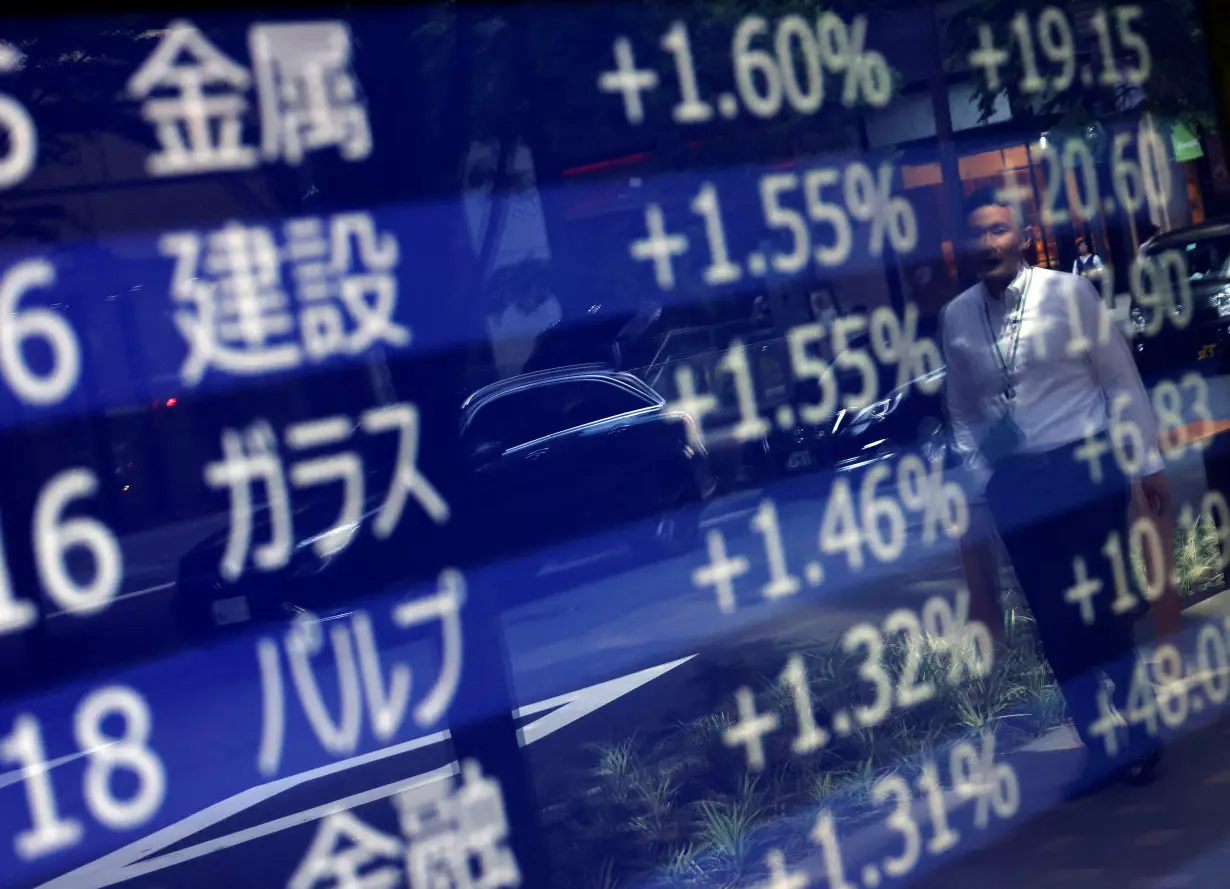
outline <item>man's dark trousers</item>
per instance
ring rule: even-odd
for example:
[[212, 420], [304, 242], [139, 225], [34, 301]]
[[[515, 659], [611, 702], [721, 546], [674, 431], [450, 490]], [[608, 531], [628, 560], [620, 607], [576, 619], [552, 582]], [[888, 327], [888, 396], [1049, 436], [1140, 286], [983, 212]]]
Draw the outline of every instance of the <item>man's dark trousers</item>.
[[[1109, 757], [1104, 739], [1089, 730], [1101, 717], [1097, 698], [1105, 674], [1115, 686], [1109, 698], [1118, 712], [1125, 715], [1137, 662], [1132, 629], [1133, 613], [1117, 615], [1111, 609], [1116, 596], [1113, 569], [1103, 550], [1111, 533], [1117, 531], [1125, 561], [1128, 557], [1129, 481], [1117, 466], [1112, 451], [1102, 454], [1099, 478], [1095, 478], [1088, 461], [1077, 459], [1080, 441], [1048, 452], [1007, 456], [995, 466], [985, 496], [1035, 621], [1044, 652], [1061, 687], [1077, 732], [1085, 743], [1088, 756], [1087, 778], [1102, 777], [1147, 754], [1158, 744], [1140, 723], [1117, 733], [1117, 756]], [[1083, 557], [1088, 577], [1101, 582], [1101, 589], [1092, 597], [1093, 621], [1087, 624], [1078, 603], [1065, 601], [1065, 594], [1075, 583], [1074, 559]], [[1139, 596], [1130, 565], [1125, 570], [1134, 595]], [[1153, 695], [1150, 684], [1142, 692]]]

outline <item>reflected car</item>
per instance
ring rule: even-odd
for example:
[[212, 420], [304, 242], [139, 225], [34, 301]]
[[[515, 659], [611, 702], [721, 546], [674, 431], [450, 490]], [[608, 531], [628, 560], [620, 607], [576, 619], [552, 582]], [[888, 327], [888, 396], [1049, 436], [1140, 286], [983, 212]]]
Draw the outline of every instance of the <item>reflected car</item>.
[[[718, 478], [726, 489], [735, 490], [833, 468], [856, 468], [905, 450], [927, 447], [946, 460], [944, 421], [940, 392], [944, 375], [943, 367], [919, 375], [898, 388], [896, 368], [881, 368], [877, 388], [887, 394], [874, 403], [858, 410], [839, 409], [824, 422], [806, 423], [804, 406], [821, 401], [817, 381], [795, 379], [788, 339], [775, 330], [749, 321], [715, 327], [671, 331], [651, 363], [634, 372], [663, 394], [676, 395], [675, 370], [685, 366], [692, 370], [698, 391], [715, 395], [716, 406], [704, 414], [704, 440], [719, 467]], [[763, 433], [746, 440], [736, 440], [734, 432], [743, 416], [736, 374], [722, 364], [730, 358], [729, 346], [737, 339], [741, 345], [757, 413], [767, 422]], [[859, 371], [849, 366], [831, 367], [838, 392], [857, 391], [863, 384]], [[870, 348], [866, 332], [848, 337], [851, 350]]]
[[[172, 611], [177, 628], [186, 639], [201, 639], [218, 629], [292, 616], [303, 611], [331, 607], [338, 599], [339, 578], [347, 582], [348, 587], [359, 588], [378, 579], [376, 575], [389, 570], [388, 559], [378, 560], [369, 536], [359, 533], [384, 506], [384, 486], [367, 484], [366, 489], [380, 492], [366, 499], [355, 522], [339, 523], [339, 501], [321, 497], [293, 510], [290, 517], [292, 539], [286, 566], [266, 573], [249, 564], [242, 575], [233, 581], [225, 577], [221, 568], [231, 534], [230, 526], [213, 533], [183, 556], [180, 562]], [[273, 512], [264, 505], [254, 510], [248, 539], [257, 547], [277, 536]]]
[[[1141, 245], [1141, 255], [1154, 260], [1168, 273], [1169, 289], [1178, 301], [1190, 302], [1191, 318], [1183, 324], [1184, 304], [1171, 309], [1169, 299], [1162, 299], [1160, 308], [1135, 300], [1130, 309], [1137, 363], [1144, 377], [1175, 376], [1194, 369], [1207, 376], [1223, 373], [1230, 362], [1230, 218], [1212, 221], [1159, 234]], [[1182, 257], [1182, 268], [1171, 267], [1166, 257]]]
[[635, 527], [641, 542], [666, 555], [688, 550], [699, 538], [700, 507], [716, 488], [710, 459], [691, 416], [668, 407], [663, 398], [637, 377], [595, 364], [538, 371], [497, 382], [472, 394], [463, 404], [459, 438], [470, 469], [471, 517], [487, 536], [480, 547], [483, 552], [519, 552], [613, 530], [622, 535], [624, 526]]
[[[671, 556], [697, 545], [701, 510], [717, 485], [691, 416], [668, 409], [662, 398], [637, 378], [593, 364], [518, 375], [475, 391], [461, 406], [459, 435], [465, 469], [458, 489], [448, 493], [454, 516], [448, 526], [461, 538], [455, 554], [468, 564], [506, 559], [539, 566], [548, 562], [587, 561], [593, 549], [609, 552], [613, 540], [639, 555]], [[366, 499], [355, 522], [337, 526], [338, 501], [324, 496], [295, 510], [291, 522], [296, 533], [311, 532], [293, 543], [288, 564], [274, 572], [261, 572], [249, 565], [234, 582], [223, 577], [220, 569], [229, 539], [229, 528], [210, 536], [182, 558], [173, 610], [182, 635], [199, 639], [227, 626], [292, 617], [306, 609], [314, 612], [342, 606], [354, 590], [379, 590], [430, 573], [427, 560], [405, 555], [360, 532], [382, 508], [387, 485], [374, 478], [364, 488], [381, 494]], [[265, 508], [256, 510], [249, 539], [263, 542], [272, 538], [272, 514]], [[507, 595], [518, 597], [539, 587], [532, 579]], [[320, 555], [326, 538], [335, 545], [336, 555]]]
[[[830, 418], [820, 423], [796, 422], [787, 428], [776, 428], [771, 436], [770, 470], [773, 478], [783, 478], [831, 469], [842, 471], [855, 470], [904, 453], [918, 453], [930, 460], [938, 460], [949, 467], [955, 464], [955, 457], [949, 447], [942, 398], [945, 369], [941, 367], [917, 376], [902, 386], [889, 389], [883, 398], [860, 409], [839, 408]], [[815, 403], [819, 396], [800, 385], [795, 391], [800, 405]], [[859, 381], [854, 378], [845, 388], [851, 391], [857, 388]]]

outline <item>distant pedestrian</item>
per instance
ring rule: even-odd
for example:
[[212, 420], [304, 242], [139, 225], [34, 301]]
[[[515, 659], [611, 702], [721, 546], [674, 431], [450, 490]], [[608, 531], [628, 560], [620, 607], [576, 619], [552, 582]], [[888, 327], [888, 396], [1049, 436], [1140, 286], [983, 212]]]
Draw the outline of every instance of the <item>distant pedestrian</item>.
[[1104, 264], [1100, 257], [1094, 252], [1085, 238], [1079, 238], [1076, 243], [1079, 255], [1073, 266], [1072, 274], [1092, 279], [1096, 279], [1101, 276]]

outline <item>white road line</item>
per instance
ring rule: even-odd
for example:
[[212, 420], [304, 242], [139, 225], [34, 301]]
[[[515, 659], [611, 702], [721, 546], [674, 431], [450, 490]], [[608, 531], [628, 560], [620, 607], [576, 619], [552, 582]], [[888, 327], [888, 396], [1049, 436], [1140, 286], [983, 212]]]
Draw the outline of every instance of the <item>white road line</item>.
[[[151, 835], [42, 884], [38, 889], [104, 889], [132, 878], [275, 833], [337, 811], [353, 808], [398, 793], [403, 789], [443, 777], [443, 773], [456, 774], [456, 763], [397, 783], [379, 787], [154, 858], [148, 856], [289, 789], [309, 781], [446, 740], [452, 735], [447, 730], [256, 786], [202, 810]], [[549, 710], [546, 715], [518, 730], [522, 746], [531, 744], [691, 660], [695, 655], [689, 656], [519, 708], [513, 714], [516, 719]]]
[[630, 548], [626, 544], [606, 549], [594, 554], [562, 562], [554, 561], [547, 562], [538, 572], [538, 576], [543, 577], [582, 567], [613, 556], [622, 554]]
[[17, 769], [0, 774], [0, 788], [17, 783], [27, 778], [83, 757], [87, 757], [118, 742], [118, 740], [110, 743], [96, 746], [86, 750], [56, 758], [37, 766], [29, 766], [22, 769]]
[[115, 882], [124, 881], [151, 873], [224, 849], [266, 836], [339, 812], [365, 805], [389, 797], [406, 790], [459, 774], [458, 763], [453, 763], [414, 777], [372, 789], [338, 800], [204, 842], [194, 846], [121, 868], [114, 872]]
[[127, 869], [154, 852], [175, 844], [194, 834], [285, 791], [312, 780], [440, 742], [450, 737], [450, 733], [445, 730], [432, 734], [253, 787], [193, 814], [148, 836], [43, 884], [39, 889], [77, 889], [88, 886], [100, 889], [128, 878]]
[[[114, 597], [109, 601], [112, 603], [142, 596], [173, 588], [176, 584], [175, 580], [141, 589], [136, 591], [121, 594]], [[46, 618], [49, 619], [66, 616], [74, 614], [81, 609], [63, 609], [47, 613]]]

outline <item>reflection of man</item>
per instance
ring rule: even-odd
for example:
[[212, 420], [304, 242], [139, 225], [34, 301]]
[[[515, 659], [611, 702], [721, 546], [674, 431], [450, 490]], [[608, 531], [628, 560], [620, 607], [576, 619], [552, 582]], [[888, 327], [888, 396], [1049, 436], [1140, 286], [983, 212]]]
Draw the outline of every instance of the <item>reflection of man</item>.
[[1087, 240], [1083, 238], [1077, 239], [1078, 257], [1074, 264], [1072, 274], [1095, 279], [1101, 276], [1104, 265], [1101, 259], [1092, 250]]
[[[1036, 620], [1037, 630], [1087, 752], [1087, 770], [1068, 790], [1082, 794], [1120, 777], [1139, 784], [1152, 778], [1161, 751], [1139, 724], [1129, 726], [1126, 739], [1110, 714], [1110, 702], [1122, 714], [1138, 712], [1127, 706], [1137, 663], [1129, 620], [1111, 610], [1117, 592], [1111, 566], [1102, 552], [1112, 531], [1125, 541], [1130, 484], [1107, 447], [1095, 470], [1081, 449], [1091, 431], [1106, 443], [1111, 402], [1120, 401], [1117, 422], [1135, 424], [1146, 452], [1126, 455], [1140, 466], [1139, 484], [1154, 516], [1169, 510], [1169, 494], [1157, 448], [1158, 434], [1151, 407], [1125, 340], [1113, 327], [1095, 288], [1085, 279], [1029, 266], [1023, 257], [1032, 235], [1017, 222], [1014, 212], [988, 189], [973, 194], [966, 204], [970, 243], [982, 281], [955, 298], [944, 311], [943, 337], [947, 366], [947, 403], [956, 443], [977, 492], [982, 492]], [[1115, 687], [1109, 697], [1097, 671], [1104, 671]], [[1083, 340], [1089, 348], [1073, 348]]]
[[545, 267], [531, 261], [511, 270], [504, 282], [507, 304], [498, 315], [487, 317], [495, 361], [501, 378], [520, 373], [533, 353], [540, 335], [561, 320], [561, 306], [551, 291], [549, 278]]

